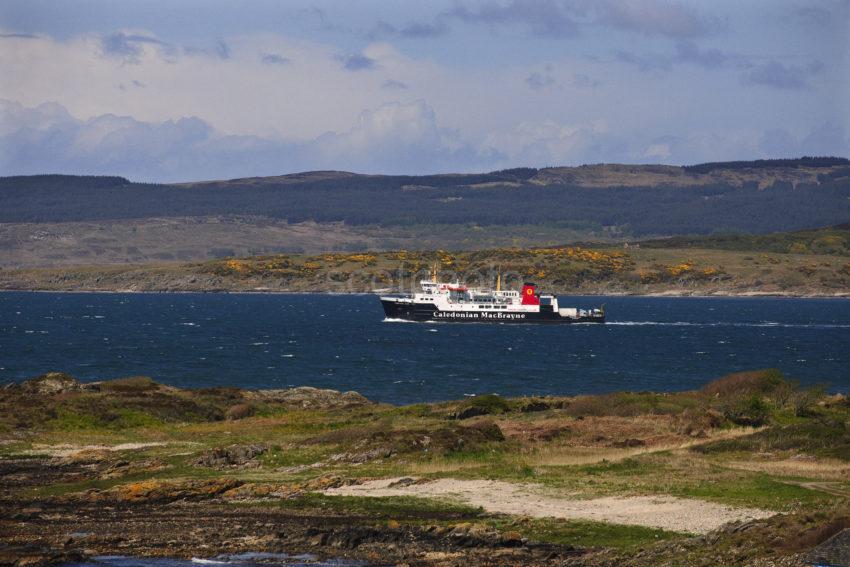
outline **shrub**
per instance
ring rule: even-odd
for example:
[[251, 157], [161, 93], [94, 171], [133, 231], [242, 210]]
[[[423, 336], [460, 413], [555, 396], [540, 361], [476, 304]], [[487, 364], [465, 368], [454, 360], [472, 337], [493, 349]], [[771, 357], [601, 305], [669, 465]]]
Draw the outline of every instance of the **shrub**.
[[781, 546], [786, 550], [791, 551], [800, 551], [810, 549], [824, 542], [831, 537], [845, 529], [850, 528], [850, 516], [845, 516], [836, 518], [823, 524], [818, 523], [807, 529], [801, 529], [795, 534], [789, 534]]
[[255, 407], [249, 403], [241, 403], [230, 407], [225, 413], [225, 418], [228, 420], [238, 420], [253, 416], [255, 412]]
[[96, 417], [88, 414], [78, 412], [65, 408], [56, 408], [55, 417], [47, 421], [46, 425], [51, 429], [65, 431], [69, 431], [87, 429], [94, 429], [103, 425], [103, 422]]
[[778, 369], [761, 370], [735, 373], [722, 377], [707, 384], [700, 390], [705, 394], [719, 398], [757, 394], [765, 394], [773, 391], [780, 387], [789, 383]]
[[726, 404], [723, 409], [723, 413], [725, 417], [735, 424], [756, 427], [766, 424], [770, 416], [770, 406], [757, 394], [753, 394], [745, 398], [741, 398]]
[[135, 376], [106, 381], [99, 384], [101, 392], [125, 393], [129, 394], [136, 393], [150, 392], [159, 389], [159, 384], [149, 377], [143, 376]]
[[813, 387], [802, 390], [795, 390], [790, 396], [787, 404], [793, 412], [795, 416], [799, 417], [810, 416], [814, 415], [813, 409], [818, 401], [824, 398], [826, 391], [825, 385], [818, 385]]
[[716, 441], [693, 448], [697, 451], [708, 453], [734, 451], [763, 452], [792, 450], [850, 461], [850, 429], [842, 420], [819, 419], [813, 421], [785, 426], [776, 426], [739, 438]]
[[696, 408], [686, 408], [679, 417], [678, 424], [678, 430], [680, 434], [696, 436], [704, 436], [708, 430], [720, 427], [727, 420], [722, 413], [712, 409]]
[[616, 393], [594, 396], [580, 396], [570, 401], [564, 409], [567, 414], [575, 417], [598, 416], [612, 416], [627, 417], [650, 414], [655, 415], [665, 415], [678, 414], [686, 408], [696, 406], [701, 403], [694, 395], [685, 393], [668, 395], [648, 392], [620, 392]]
[[493, 394], [487, 394], [473, 397], [466, 400], [460, 404], [455, 412], [449, 416], [453, 419], [465, 419], [476, 416], [505, 413], [512, 409], [511, 404], [506, 400], [500, 396]]

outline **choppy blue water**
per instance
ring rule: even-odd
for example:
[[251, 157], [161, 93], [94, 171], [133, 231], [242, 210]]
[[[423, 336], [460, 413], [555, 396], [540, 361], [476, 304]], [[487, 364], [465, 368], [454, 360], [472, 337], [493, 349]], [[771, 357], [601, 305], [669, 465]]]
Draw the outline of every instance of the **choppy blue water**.
[[738, 370], [775, 367], [804, 383], [829, 383], [834, 391], [850, 389], [850, 301], [834, 299], [728, 298], [562, 297], [562, 306], [592, 307], [604, 301], [609, 321], [606, 325], [521, 325], [385, 322], [378, 298], [370, 295], [278, 294], [89, 294], [0, 292], [0, 382], [28, 378], [50, 370], [63, 370], [85, 381], [141, 374], [181, 387], [236, 386], [251, 388], [278, 388], [302, 385], [358, 391], [373, 399], [393, 403], [409, 403], [459, 398], [469, 394], [496, 393], [508, 396], [539, 394], [568, 394], [625, 390], [671, 391], [696, 388], [715, 377]]
[[310, 555], [304, 555], [292, 556], [284, 554], [260, 553], [243, 553], [245, 554], [221, 555], [211, 559], [197, 559], [188, 560], [165, 558], [143, 558], [124, 556], [105, 556], [95, 557], [85, 562], [67, 563], [61, 567], [199, 567], [203, 565], [222, 565], [240, 567], [268, 567], [272, 565], [282, 565], [288, 567], [357, 567], [367, 565], [361, 562], [344, 560], [327, 560], [321, 561]]

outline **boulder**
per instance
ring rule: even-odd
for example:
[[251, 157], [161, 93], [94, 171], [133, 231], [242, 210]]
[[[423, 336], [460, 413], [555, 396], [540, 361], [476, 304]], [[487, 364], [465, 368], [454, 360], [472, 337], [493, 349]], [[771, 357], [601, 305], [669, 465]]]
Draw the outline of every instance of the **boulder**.
[[226, 447], [216, 448], [206, 452], [192, 463], [198, 466], [217, 468], [244, 467], [252, 465], [258, 465], [256, 458], [264, 453], [268, 450], [268, 446], [264, 444], [252, 444], [248, 445], [234, 445]]
[[318, 410], [357, 407], [371, 404], [372, 402], [360, 394], [352, 391], [345, 392], [304, 386], [287, 389], [281, 389], [246, 391], [244, 397], [249, 400], [255, 400], [261, 402], [282, 404], [297, 409], [309, 409]]
[[67, 374], [59, 372], [48, 372], [48, 373], [26, 381], [22, 383], [21, 387], [25, 392], [43, 395], [53, 395], [71, 391], [81, 391], [82, 387], [81, 383], [71, 376]]
[[218, 479], [160, 480], [147, 480], [126, 484], [119, 485], [105, 490], [91, 490], [81, 493], [73, 493], [60, 498], [60, 500], [81, 501], [93, 503], [106, 502], [141, 503], [166, 503], [181, 500], [195, 501], [211, 499], [219, 496], [241, 485], [243, 481], [227, 478]]

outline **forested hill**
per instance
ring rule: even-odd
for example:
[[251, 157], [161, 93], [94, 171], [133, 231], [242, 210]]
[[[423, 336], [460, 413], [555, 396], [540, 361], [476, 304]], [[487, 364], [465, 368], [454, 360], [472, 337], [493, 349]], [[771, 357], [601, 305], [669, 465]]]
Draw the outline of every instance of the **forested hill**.
[[424, 225], [486, 225], [553, 224], [570, 228], [595, 230], [614, 226], [619, 233], [631, 235], [705, 234], [723, 232], [759, 233], [839, 224], [850, 220], [850, 161], [842, 158], [805, 158], [794, 160], [761, 160], [753, 162], [729, 162], [685, 167], [604, 164], [565, 168], [521, 168], [488, 173], [415, 176], [387, 176], [328, 171], [269, 177], [164, 185], [135, 183], [120, 177], [85, 177], [54, 175], [0, 178], [0, 223], [34, 222], [39, 223], [228, 215], [267, 217], [292, 223], [308, 221], [387, 226]]

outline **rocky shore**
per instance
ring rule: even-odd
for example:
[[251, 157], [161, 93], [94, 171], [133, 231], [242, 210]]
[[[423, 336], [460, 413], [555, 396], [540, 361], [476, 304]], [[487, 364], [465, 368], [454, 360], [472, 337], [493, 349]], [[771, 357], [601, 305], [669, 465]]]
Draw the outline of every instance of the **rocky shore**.
[[643, 248], [563, 246], [531, 249], [498, 249], [460, 252], [434, 251], [430, 252], [404, 251], [385, 252], [329, 253], [317, 255], [283, 254], [225, 259], [191, 263], [153, 263], [133, 265], [68, 266], [48, 268], [0, 269], [0, 290], [23, 291], [204, 292], [269, 292], [360, 293], [413, 291], [435, 263], [441, 266], [440, 279], [447, 281], [461, 280], [473, 286], [492, 286], [500, 269], [506, 286], [515, 288], [531, 278], [548, 291], [560, 294], [597, 295], [739, 296], [850, 297], [850, 264], [846, 247], [842, 244], [830, 253], [780, 253], [759, 251], [650, 247], [648, 242]]
[[[138, 377], [82, 384], [66, 374], [52, 373], [0, 390], [0, 565], [35, 566], [73, 562], [104, 555], [209, 559], [224, 554], [259, 552], [363, 561], [367, 565], [466, 566], [515, 565], [799, 565], [814, 547], [850, 526], [850, 405], [845, 398], [799, 389], [773, 371], [731, 375], [695, 392], [513, 399], [485, 396], [462, 401], [402, 407], [375, 404], [356, 393], [304, 388], [258, 391], [229, 388], [181, 390]], [[788, 426], [788, 412], [799, 414]]]

